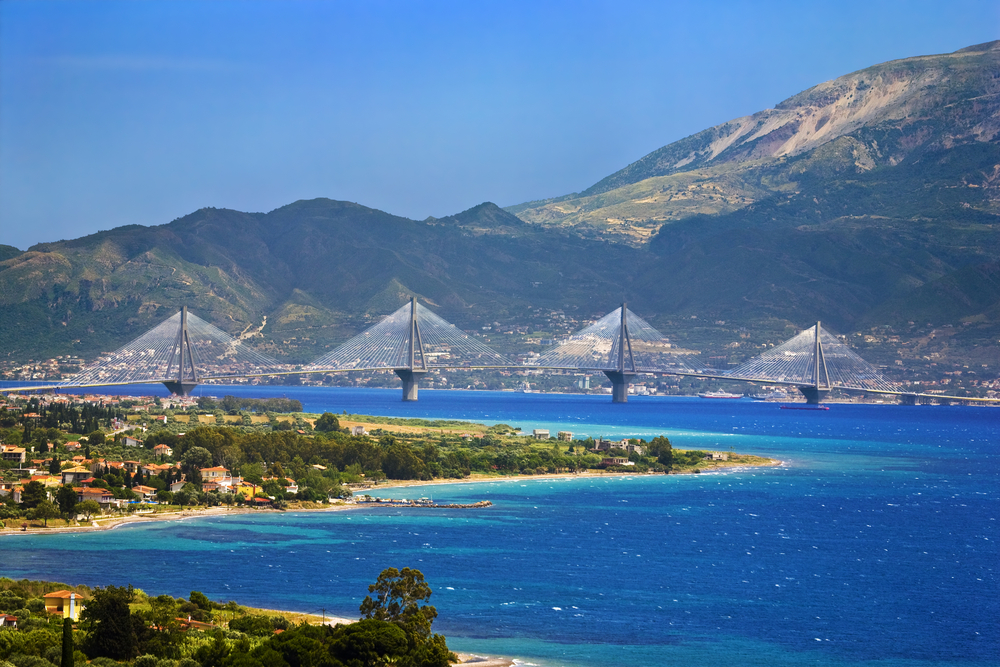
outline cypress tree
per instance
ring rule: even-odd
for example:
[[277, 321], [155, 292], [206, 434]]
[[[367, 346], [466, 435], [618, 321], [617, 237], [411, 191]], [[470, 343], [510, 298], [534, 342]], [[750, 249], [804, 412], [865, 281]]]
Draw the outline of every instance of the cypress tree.
[[65, 617], [63, 626], [62, 645], [61, 667], [72, 667], [74, 664], [74, 647], [72, 635], [72, 619]]

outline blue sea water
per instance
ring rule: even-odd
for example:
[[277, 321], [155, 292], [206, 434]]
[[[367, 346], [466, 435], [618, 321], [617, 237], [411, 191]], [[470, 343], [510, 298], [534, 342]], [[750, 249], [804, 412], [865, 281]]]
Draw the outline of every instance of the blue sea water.
[[353, 615], [373, 579], [386, 567], [417, 567], [427, 576], [439, 614], [435, 627], [454, 649], [512, 656], [540, 665], [984, 665], [1000, 664], [1000, 604], [998, 530], [1000, 411], [991, 408], [834, 405], [826, 412], [788, 411], [770, 403], [642, 397], [614, 406], [608, 397], [470, 392], [422, 392], [419, 403], [400, 403], [398, 391], [211, 387], [211, 393], [285, 394], [303, 401], [307, 410], [475, 420], [595, 435], [668, 435], [677, 448], [733, 449], [779, 458], [783, 467], [697, 475], [522, 479], [416, 488], [393, 495], [431, 495], [437, 501], [494, 501], [486, 510], [355, 510], [350, 512], [246, 515], [128, 526], [104, 533], [9, 537], [0, 541], [0, 570], [5, 576], [43, 578], [92, 584], [131, 583], [150, 592], [183, 595], [197, 588], [213, 598], [260, 606]]

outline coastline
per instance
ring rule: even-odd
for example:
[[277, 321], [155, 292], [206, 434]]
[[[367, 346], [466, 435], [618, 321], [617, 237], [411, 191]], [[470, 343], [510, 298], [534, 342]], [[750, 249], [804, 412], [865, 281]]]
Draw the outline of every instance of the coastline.
[[[286, 510], [228, 507], [219, 506], [206, 508], [108, 518], [94, 521], [89, 525], [70, 526], [47, 528], [37, 527], [24, 531], [16, 527], [0, 528], [0, 537], [11, 535], [45, 535], [108, 531], [133, 523], [182, 521], [191, 518], [258, 513], [299, 512], [306, 513], [348, 511], [372, 506], [343, 503], [323, 507], [297, 508]], [[651, 475], [695, 475], [693, 471], [661, 473], [599, 472], [587, 471], [576, 473], [549, 473], [537, 475], [488, 475], [477, 472], [463, 479], [404, 480], [390, 480], [370, 487], [371, 491], [394, 488], [418, 488], [441, 485], [533, 480], [550, 480], [613, 477], [635, 477]], [[706, 473], [725, 472], [756, 467], [782, 467], [786, 462], [770, 458], [768, 463], [757, 466], [738, 465], [718, 466], [707, 469]], [[370, 489], [356, 489], [362, 493]]]

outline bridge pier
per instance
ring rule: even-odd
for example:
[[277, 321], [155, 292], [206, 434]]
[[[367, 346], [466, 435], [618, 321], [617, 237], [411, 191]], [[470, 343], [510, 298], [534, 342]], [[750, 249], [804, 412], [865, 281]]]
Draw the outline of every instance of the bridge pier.
[[918, 396], [915, 394], [899, 394], [899, 404], [907, 406], [916, 406], [918, 403]]
[[799, 390], [806, 399], [807, 404], [818, 405], [822, 403], [830, 393], [830, 389], [821, 388], [816, 386], [808, 387], [799, 386]]
[[185, 381], [176, 380], [172, 381], [165, 381], [161, 383], [169, 390], [171, 394], [181, 396], [189, 396], [192, 390], [199, 385], [198, 383], [193, 381]]
[[428, 372], [423, 370], [403, 369], [393, 369], [402, 382], [402, 401], [418, 401], [419, 378]]
[[609, 371], [605, 370], [604, 373], [612, 383], [612, 403], [626, 403], [628, 399], [628, 385], [635, 374], [619, 371]]

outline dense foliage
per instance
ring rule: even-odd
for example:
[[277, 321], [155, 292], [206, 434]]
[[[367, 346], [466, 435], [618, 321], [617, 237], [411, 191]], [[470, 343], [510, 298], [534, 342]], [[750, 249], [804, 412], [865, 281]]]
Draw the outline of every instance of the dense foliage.
[[[419, 582], [402, 613], [375, 618], [368, 614], [357, 623], [332, 627], [327, 625], [294, 624], [281, 615], [254, 613], [232, 602], [220, 605], [196, 590], [186, 599], [162, 595], [151, 597], [131, 586], [88, 589], [52, 583], [0, 579], [0, 612], [17, 616], [18, 628], [0, 628], [0, 661], [6, 660], [18, 667], [45, 667], [86, 662], [103, 667], [127, 663], [140, 667], [348, 667], [395, 665], [410, 667], [447, 667], [456, 657], [448, 650], [444, 636], [431, 633], [431, 623], [438, 613], [426, 604], [414, 613], [411, 608], [431, 595], [419, 570], [389, 568], [380, 575], [376, 587], [390, 581]], [[77, 593], [84, 607], [79, 623], [63, 622], [62, 616], [46, 614], [43, 594], [65, 588]]]

